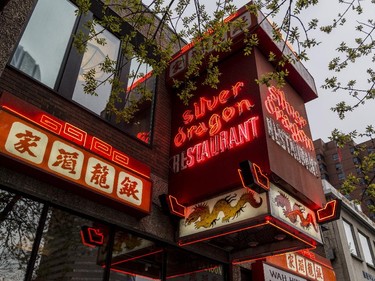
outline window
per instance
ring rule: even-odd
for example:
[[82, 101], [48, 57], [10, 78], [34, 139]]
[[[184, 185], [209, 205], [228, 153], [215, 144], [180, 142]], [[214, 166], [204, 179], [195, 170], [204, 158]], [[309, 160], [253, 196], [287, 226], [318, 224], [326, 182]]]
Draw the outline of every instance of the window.
[[321, 163], [319, 165], [320, 170], [322, 173], [327, 171], [327, 168], [325, 164]]
[[345, 233], [347, 240], [350, 252], [352, 254], [356, 256], [358, 256], [358, 254], [357, 245], [354, 237], [353, 228], [350, 224], [343, 220], [343, 222]]
[[[121, 53], [121, 36], [133, 30], [124, 28], [124, 34], [115, 35], [106, 30], [99, 24], [95, 25], [95, 31], [100, 33], [99, 38], [105, 39], [106, 45], [98, 44], [96, 40], [90, 40], [87, 44], [87, 51], [80, 55], [72, 44], [73, 35], [81, 30], [87, 33], [83, 24], [96, 17], [93, 13], [83, 16], [77, 17], [75, 13], [77, 7], [68, 0], [51, 1], [47, 0], [38, 0], [33, 13], [16, 49], [10, 64], [21, 71], [54, 90], [66, 98], [78, 103], [89, 111], [99, 116], [130, 135], [137, 138], [146, 143], [150, 143], [152, 131], [152, 119], [154, 95], [156, 83], [156, 78], [152, 74], [150, 67], [134, 60], [126, 60]], [[139, 101], [138, 109], [133, 115], [134, 117], [126, 122], [120, 120], [108, 112], [108, 104], [112, 88], [108, 81], [112, 78], [109, 73], [104, 73], [99, 70], [99, 65], [107, 55], [110, 59], [117, 62], [118, 75], [125, 88], [121, 102], [116, 102], [116, 108], [120, 110], [130, 106], [131, 101]], [[84, 93], [84, 81], [83, 74], [92, 68], [96, 70], [95, 79], [100, 83], [96, 91], [98, 95], [94, 96]], [[147, 74], [146, 78], [130, 78], [129, 73], [135, 69], [139, 73]], [[146, 99], [141, 99], [141, 88], [147, 88], [149, 93]], [[98, 6], [101, 1], [91, 3]], [[100, 7], [94, 9], [100, 11]], [[127, 89], [131, 89], [130, 93]]]
[[0, 227], [0, 280], [4, 276], [9, 280], [96, 280], [100, 281], [135, 280], [139, 281], [156, 280], [171, 280], [176, 281], [197, 279], [222, 281], [227, 280], [225, 271], [222, 264], [218, 262], [180, 248], [169, 246], [116, 227], [93, 219], [89, 219], [77, 214], [38, 202], [20, 195], [0, 189], [0, 212], [2, 216]]
[[318, 154], [316, 155], [317, 161], [324, 161], [324, 156], [322, 154]]
[[68, 1], [59, 1], [39, 0], [30, 19], [11, 62], [12, 65], [51, 88], [55, 87], [56, 82], [71, 36], [76, 20], [75, 10], [77, 8]]
[[83, 55], [83, 56], [78, 76], [73, 93], [72, 98], [75, 101], [89, 109], [98, 115], [102, 115], [105, 112], [107, 103], [109, 99], [111, 91], [111, 85], [108, 83], [101, 84], [95, 92], [99, 95], [95, 97], [84, 93], [84, 79], [83, 74], [92, 69], [95, 69], [95, 79], [101, 82], [103, 82], [110, 78], [110, 74], [100, 70], [99, 65], [105, 58], [107, 56], [112, 60], [116, 61], [118, 57], [120, 48], [120, 40], [108, 31], [103, 29], [103, 27], [99, 25], [95, 25], [95, 32], [99, 33], [102, 32], [99, 38], [105, 40], [106, 44], [102, 45], [98, 44], [96, 40], [93, 39], [88, 42], [87, 46], [87, 50]]
[[342, 172], [338, 174], [338, 178], [340, 181], [345, 180], [345, 174]]
[[40, 216], [42, 212], [42, 205], [38, 203], [23, 197], [20, 195], [8, 192], [0, 189], [0, 211], [1, 215], [0, 234], [0, 276], [7, 277], [7, 280], [24, 280], [23, 276], [25, 275], [28, 263], [28, 259], [30, 258], [33, 244], [36, 236]]
[[108, 228], [94, 221], [88, 220], [83, 218], [55, 208], [50, 208], [46, 219], [41, 242], [39, 248], [38, 255], [33, 274], [35, 280], [69, 280], [78, 278], [84, 275], [86, 279], [96, 277], [98, 281], [103, 279], [104, 269], [97, 261], [101, 248], [106, 246], [105, 240], [101, 247], [90, 247], [84, 244], [81, 232], [84, 227], [91, 227], [93, 233], [97, 235], [99, 241], [99, 233], [108, 233]]
[[338, 164], [335, 164], [336, 171], [341, 171], [342, 169], [342, 164], [340, 163], [336, 163]]
[[332, 159], [336, 161], [339, 160], [339, 156], [338, 153], [334, 153], [333, 155], [332, 153]]
[[354, 165], [355, 164], [359, 164], [360, 163], [360, 159], [358, 157], [354, 157], [353, 160]]
[[359, 240], [362, 248], [362, 252], [365, 260], [367, 264], [374, 266], [373, 255], [373, 254], [369, 240], [369, 238], [360, 232], [358, 233], [359, 237]]

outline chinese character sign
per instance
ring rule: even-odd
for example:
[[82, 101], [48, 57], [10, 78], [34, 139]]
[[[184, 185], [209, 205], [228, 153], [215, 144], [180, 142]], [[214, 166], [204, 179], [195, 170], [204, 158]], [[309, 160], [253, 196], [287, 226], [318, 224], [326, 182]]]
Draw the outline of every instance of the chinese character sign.
[[14, 122], [11, 127], [7, 140], [5, 144], [5, 149], [9, 152], [28, 161], [38, 164], [42, 163], [45, 152], [48, 140], [48, 136], [34, 129], [19, 122]]
[[70, 146], [64, 143], [56, 140], [53, 144], [48, 163], [48, 167], [52, 170], [56, 172], [71, 178], [77, 180], [79, 179], [81, 175], [84, 157], [82, 152], [76, 149], [72, 146]]
[[298, 255], [294, 253], [289, 253], [285, 255], [286, 261], [286, 265], [288, 269], [293, 271], [301, 275], [306, 276], [313, 280], [322, 281], [324, 281], [323, 272], [322, 266], [321, 266], [317, 263], [300, 255]]
[[151, 182], [147, 179], [131, 171], [126, 170], [74, 144], [64, 140], [30, 123], [24, 121], [4, 111], [0, 111], [0, 154], [5, 154], [26, 164], [37, 168], [50, 174], [53, 174], [88, 190], [104, 196], [147, 213], [150, 211], [151, 193]]
[[118, 183], [117, 191], [117, 195], [118, 197], [123, 199], [124, 200], [132, 203], [138, 205], [142, 202], [141, 201], [143, 190], [143, 183], [138, 179], [132, 176], [125, 172], [120, 172]]
[[85, 180], [86, 184], [103, 192], [109, 193], [113, 192], [115, 177], [115, 169], [113, 166], [106, 163], [94, 157], [90, 157], [88, 161], [88, 166], [86, 175]]

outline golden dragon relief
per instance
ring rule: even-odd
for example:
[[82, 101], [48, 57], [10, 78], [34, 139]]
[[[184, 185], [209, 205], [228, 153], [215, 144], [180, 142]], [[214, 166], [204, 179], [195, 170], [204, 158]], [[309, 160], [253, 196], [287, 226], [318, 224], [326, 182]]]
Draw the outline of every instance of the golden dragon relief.
[[224, 215], [221, 220], [224, 223], [228, 223], [232, 219], [238, 218], [244, 210], [248, 202], [253, 208], [258, 208], [262, 205], [263, 201], [260, 196], [258, 201], [254, 198], [254, 193], [250, 192], [246, 192], [242, 194], [237, 203], [232, 206], [232, 202], [236, 201], [237, 193], [231, 194], [217, 201], [211, 211], [207, 203], [200, 203], [193, 207], [193, 210], [185, 220], [185, 226], [189, 225], [193, 223], [196, 229], [203, 228], [210, 228], [215, 226], [220, 219], [219, 214], [222, 212]]

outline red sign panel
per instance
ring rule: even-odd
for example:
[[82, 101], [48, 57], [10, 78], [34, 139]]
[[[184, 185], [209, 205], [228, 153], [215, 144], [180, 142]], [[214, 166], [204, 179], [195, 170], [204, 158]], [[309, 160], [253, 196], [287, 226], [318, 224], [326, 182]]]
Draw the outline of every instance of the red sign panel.
[[[85, 189], [145, 213], [150, 213], [151, 191], [151, 180], [143, 175], [144, 168], [140, 174], [133, 170], [122, 167], [118, 164], [126, 165], [133, 160], [120, 152], [115, 150], [107, 144], [94, 137], [90, 137], [86, 132], [67, 123], [63, 126], [56, 119], [44, 114], [39, 114], [41, 123], [61, 134], [62, 138], [32, 123], [12, 114], [3, 110], [0, 113], [0, 153], [21, 162], [70, 182]], [[84, 144], [87, 144], [89, 138], [91, 151], [86, 150]], [[112, 158], [112, 162], [101, 156], [106, 155]], [[21, 117], [26, 117], [24, 112]]]
[[321, 281], [335, 281], [336, 279], [335, 274], [332, 268], [330, 261], [312, 252], [303, 250], [298, 252], [288, 253], [283, 255], [273, 256], [267, 257], [266, 261], [271, 264], [275, 265], [304, 278], [308, 278], [308, 280]]
[[241, 186], [241, 181], [238, 173], [239, 163], [245, 160], [249, 160], [259, 166], [262, 171], [268, 171], [267, 153], [259, 92], [259, 88], [254, 80], [256, 73], [254, 57], [239, 53], [232, 55], [231, 60], [222, 62], [219, 66], [222, 74], [217, 90], [206, 86], [200, 86], [191, 102], [188, 106], [182, 105], [181, 101], [176, 100], [173, 115], [171, 153], [172, 157], [170, 161], [171, 172], [170, 181], [170, 193], [177, 198], [181, 204], [190, 204], [235, 187]]

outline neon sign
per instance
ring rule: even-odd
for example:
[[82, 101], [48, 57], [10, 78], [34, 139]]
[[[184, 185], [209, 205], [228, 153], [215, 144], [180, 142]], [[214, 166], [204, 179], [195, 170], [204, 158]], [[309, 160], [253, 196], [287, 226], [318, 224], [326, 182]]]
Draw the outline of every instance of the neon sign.
[[146, 178], [150, 178], [150, 168], [147, 166], [128, 156], [102, 140], [94, 136], [87, 134], [87, 132], [67, 122], [62, 121], [51, 115], [44, 113], [34, 108], [28, 104], [6, 93], [3, 93], [0, 107], [25, 119], [32, 123], [36, 124], [51, 132], [92, 152], [106, 159], [132, 171]]
[[183, 125], [178, 128], [176, 134], [173, 139], [174, 146], [178, 148], [183, 146], [190, 141], [198, 140], [206, 136], [206, 139], [202, 140], [187, 148], [179, 154], [175, 155], [172, 160], [173, 171], [176, 173], [183, 169], [192, 167], [196, 164], [216, 156], [225, 151], [233, 149], [258, 137], [258, 128], [259, 116], [250, 117], [238, 124], [233, 125], [227, 129], [223, 129], [224, 125], [231, 123], [246, 112], [250, 112], [255, 105], [248, 99], [242, 99], [230, 105], [228, 104], [230, 100], [238, 98], [244, 86], [244, 82], [238, 81], [229, 89], [225, 89], [221, 91], [216, 95], [210, 98], [204, 97], [200, 97], [198, 102], [195, 102], [191, 108], [184, 111], [181, 116]]
[[284, 92], [272, 86], [268, 88], [267, 96], [265, 102], [265, 106], [269, 114], [273, 115], [276, 119], [280, 121], [283, 127], [289, 132], [290, 132], [293, 140], [298, 143], [302, 143], [305, 147], [311, 151], [315, 150], [314, 149], [313, 142], [305, 133], [302, 128], [306, 126], [307, 122], [293, 106], [286, 100]]
[[[46, 173], [56, 176], [56, 179], [63, 180], [91, 193], [98, 195], [98, 199], [106, 198], [144, 213], [149, 213], [151, 209], [151, 199], [152, 185], [149, 177], [149, 167], [127, 156], [101, 140], [70, 124], [49, 116], [35, 108], [7, 94], [3, 94], [1, 98], [0, 119], [1, 123], [0, 144], [0, 154], [28, 165]], [[23, 105], [25, 110], [18, 111]]]
[[86, 246], [93, 248], [97, 246], [102, 246], [104, 242], [104, 235], [101, 229], [86, 226], [82, 226], [81, 229], [80, 233], [81, 235], [82, 243]]
[[326, 205], [322, 208], [318, 210], [317, 211], [317, 217], [318, 223], [325, 223], [330, 222], [336, 220], [340, 217], [341, 204], [341, 200], [337, 199], [335, 199], [326, 203]]

